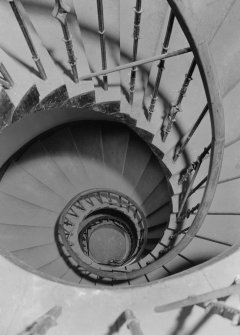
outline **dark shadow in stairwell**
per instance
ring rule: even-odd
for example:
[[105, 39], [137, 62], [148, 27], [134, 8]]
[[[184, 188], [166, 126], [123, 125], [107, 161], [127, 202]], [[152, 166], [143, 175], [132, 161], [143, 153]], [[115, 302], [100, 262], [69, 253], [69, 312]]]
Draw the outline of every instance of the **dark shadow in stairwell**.
[[14, 54], [3, 45], [1, 43], [0, 47], [7, 55], [13, 59], [18, 63], [22, 65], [23, 67], [27, 68], [27, 70], [35, 75], [41, 79], [41, 77], [38, 71], [32, 66], [28, 64], [20, 58], [15, 54]]
[[58, 226], [58, 222], [57, 222], [54, 228], [54, 237], [56, 245], [57, 245], [58, 251], [61, 257], [65, 262], [69, 269], [70, 269], [79, 276], [79, 283], [82, 277], [83, 278], [87, 278], [89, 281], [94, 283], [95, 281], [88, 277], [82, 274], [81, 271], [78, 270], [78, 266], [74, 267], [72, 263], [69, 260], [70, 256], [66, 255], [63, 251], [63, 245], [61, 241], [59, 239]]
[[186, 263], [177, 265], [174, 266], [174, 274], [181, 272], [182, 272], [189, 269], [194, 266], [195, 264], [195, 262], [193, 266], [193, 264], [191, 261], [191, 263], [186, 261]]
[[[70, 256], [65, 254], [63, 251], [63, 244], [59, 239], [58, 226], [58, 222], [57, 222], [54, 228], [54, 237], [56, 245], [57, 245], [58, 251], [61, 257], [65, 262], [69, 269], [70, 269], [76, 274], [79, 276], [79, 284], [82, 278], [87, 280], [88, 282], [93, 284], [93, 287], [97, 281], [98, 284], [104, 284], [105, 287], [110, 286], [112, 286], [112, 281], [110, 281], [104, 280], [99, 277], [96, 279], [97, 278], [92, 278], [88, 275], [88, 271], [82, 269], [82, 272], [78, 265], [74, 266], [70, 261]], [[85, 286], [90, 286], [86, 284]]]
[[182, 308], [177, 318], [175, 327], [169, 335], [176, 335], [180, 334], [182, 330], [187, 319], [192, 312], [193, 306], [188, 306], [183, 308]]

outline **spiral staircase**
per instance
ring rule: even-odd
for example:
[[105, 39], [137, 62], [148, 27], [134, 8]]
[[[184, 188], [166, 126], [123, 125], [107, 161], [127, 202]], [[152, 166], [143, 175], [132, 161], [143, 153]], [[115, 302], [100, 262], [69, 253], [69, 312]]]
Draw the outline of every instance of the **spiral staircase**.
[[[2, 334], [115, 334], [208, 334], [212, 332], [235, 334], [239, 333], [239, 237], [239, 139], [238, 123], [239, 81], [239, 46], [235, 32], [239, 27], [240, 1], [150, 0], [93, 1], [81, 0], [0, 0], [0, 7], [0, 153], [1, 170], [0, 193], [0, 218], [1, 278], [0, 328]], [[234, 319], [236, 327], [231, 327], [228, 319]]]

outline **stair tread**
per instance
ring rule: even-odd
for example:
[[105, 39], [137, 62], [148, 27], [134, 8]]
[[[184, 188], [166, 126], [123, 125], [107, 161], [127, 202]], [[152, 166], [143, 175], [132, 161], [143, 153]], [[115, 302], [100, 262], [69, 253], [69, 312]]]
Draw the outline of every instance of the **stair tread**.
[[186, 270], [191, 267], [192, 267], [193, 264], [189, 262], [185, 259], [178, 255], [173, 259], [173, 260], [168, 263], [167, 262], [167, 267], [169, 271], [175, 274], [176, 273]]
[[132, 194], [132, 187], [128, 184], [127, 180], [124, 179], [122, 175], [124, 167], [129, 140], [130, 133], [128, 129], [121, 125], [117, 126], [116, 124], [109, 123], [102, 125], [102, 134], [103, 148], [105, 169], [106, 179], [106, 184], [109, 188], [116, 189], [128, 195]]
[[[161, 121], [157, 130], [152, 141], [152, 144], [158, 148], [164, 153], [162, 154], [168, 153], [171, 148], [175, 146], [178, 140], [174, 134], [174, 136], [170, 133], [166, 141], [164, 143], [162, 140], [161, 134], [160, 127], [162, 123], [163, 119], [161, 117]], [[170, 137], [170, 141], [169, 139]], [[164, 157], [163, 158], [164, 160]]]
[[141, 141], [139, 141], [139, 139], [136, 135], [132, 134], [131, 133], [129, 140], [128, 148], [125, 160], [125, 167], [124, 165], [123, 175], [128, 181], [132, 186], [134, 188], [135, 188], [145, 169], [149, 161], [151, 156], [151, 152], [146, 144]]
[[51, 245], [38, 246], [31, 248], [21, 250], [13, 252], [13, 253], [17, 258], [22, 260], [23, 261], [28, 265], [33, 267], [33, 268], [37, 269], [47, 263], [51, 262], [51, 261], [56, 259], [59, 255], [59, 253], [56, 245], [54, 244], [49, 244]]
[[171, 206], [168, 202], [165, 206], [161, 207], [157, 210], [151, 214], [147, 216], [147, 223], [149, 228], [150, 228], [154, 226], [164, 224], [169, 221], [169, 219], [171, 211]]
[[[205, 25], [203, 32], [211, 27], [212, 29], [212, 35], [208, 33], [204, 36], [208, 36], [210, 40], [210, 48], [217, 66], [219, 79], [220, 89], [223, 96], [231, 90], [239, 80], [240, 73], [239, 70], [239, 51], [240, 51], [237, 38], [233, 32], [236, 28], [239, 22], [239, 14], [240, 7], [238, 2], [233, 0], [226, 2], [220, 0], [216, 10], [214, 4], [208, 14], [212, 19], [208, 20], [209, 24]], [[203, 14], [203, 7], [201, 7], [200, 18], [206, 20], [206, 15]], [[231, 55], [226, 57], [225, 49], [231, 50]], [[215, 13], [212, 17], [211, 13]], [[215, 20], [212, 20], [213, 16]]]
[[[139, 180], [137, 185], [134, 191], [134, 194], [139, 198], [139, 202], [144, 202], [144, 201], [152, 192], [159, 183], [163, 180], [164, 176], [164, 174], [160, 165], [153, 153], [142, 175]], [[163, 191], [167, 192], [167, 188], [166, 187]]]
[[76, 195], [77, 191], [67, 178], [63, 171], [59, 169], [55, 162], [52, 158], [48, 153], [45, 148], [39, 140], [32, 145], [31, 145], [29, 149], [26, 151], [24, 153], [17, 162], [17, 165], [45, 184], [50, 188], [57, 194], [64, 198], [64, 199], [69, 200]]
[[[147, 283], [148, 281], [145, 275], [143, 276], [139, 276], [141, 277], [135, 278], [130, 280], [130, 285], [135, 285]], [[140, 265], [137, 263], [132, 264], [131, 266], [134, 270], [138, 270], [141, 269]]]
[[6, 225], [0, 222], [0, 243], [2, 247], [10, 251], [15, 251], [33, 247], [41, 245], [53, 244], [55, 245], [53, 228], [49, 228], [22, 226], [16, 224], [14, 225]]
[[81, 277], [76, 274], [73, 270], [69, 268], [68, 271], [60, 278], [66, 281], [69, 281], [73, 283], [80, 283], [81, 279]]
[[152, 239], [155, 239], [159, 240], [163, 234], [163, 226], [162, 228], [160, 224], [160, 227], [156, 226], [155, 225], [153, 230], [152, 228], [149, 232], [148, 230], [148, 240], [151, 242]]
[[160, 267], [160, 268], [151, 272], [147, 274], [147, 279], [148, 277], [149, 281], [157, 280], [165, 277], [169, 275], [167, 271], [162, 267]]
[[[239, 212], [239, 203], [240, 181], [238, 178], [237, 180], [233, 180], [226, 183], [220, 184], [218, 184], [212, 203], [210, 211], [213, 212], [222, 212], [220, 213], [229, 212]], [[201, 198], [202, 194], [203, 196], [204, 189], [200, 189], [190, 197], [191, 202], [190, 202], [189, 206], [193, 206], [194, 204], [198, 203]]]
[[6, 172], [3, 177], [0, 186], [0, 191], [7, 194], [12, 195], [20, 199], [24, 200], [42, 207], [48, 209], [53, 210], [59, 213], [64, 207], [67, 201], [55, 193], [46, 185], [42, 183], [25, 171], [16, 165], [12, 163]]
[[198, 236], [202, 236], [213, 240], [220, 243], [224, 243], [232, 245], [238, 243], [240, 238], [239, 219], [238, 215], [234, 216], [222, 215], [207, 215], [203, 224], [197, 234]]
[[71, 132], [71, 128], [65, 128], [57, 131], [53, 134], [41, 141], [47, 149], [50, 154], [52, 159], [56, 162], [57, 166], [62, 170], [72, 184], [75, 185], [76, 191], [80, 192], [88, 188], [91, 184], [85, 168], [80, 158], [73, 136]]
[[240, 166], [239, 161], [240, 163], [240, 157], [238, 151], [239, 145], [239, 141], [237, 141], [237, 142], [226, 148], [225, 147], [224, 153], [219, 181], [223, 181], [226, 179], [235, 178], [239, 176], [240, 176], [240, 172], [239, 170]]
[[153, 212], [165, 204], [170, 200], [165, 191], [166, 191], [167, 187], [167, 182], [164, 178], [160, 183], [156, 185], [156, 186], [146, 199], [144, 201], [141, 205], [141, 206], [145, 213], [147, 215]]
[[101, 129], [100, 125], [90, 123], [82, 124], [81, 127], [77, 126], [72, 126], [71, 129], [73, 136], [75, 144], [76, 144], [80, 159], [84, 166], [91, 181], [95, 187], [104, 187], [105, 183], [105, 169], [103, 157], [102, 138]]
[[199, 264], [208, 260], [216, 256], [227, 249], [228, 247], [225, 246], [220, 244], [212, 243], [212, 242], [200, 239], [194, 238], [190, 244], [181, 252], [181, 254], [189, 259], [195, 264]]
[[54, 260], [38, 268], [38, 270], [49, 275], [59, 278], [62, 278], [66, 273], [69, 269], [67, 265], [64, 260], [60, 257], [59, 257]]
[[[87, 286], [92, 287], [96, 286], [96, 285], [96, 281], [94, 280], [89, 280], [88, 278], [84, 278], [84, 275], [81, 279], [80, 284], [84, 286]], [[97, 286], [101, 286], [102, 285], [97, 285]]]
[[16, 198], [10, 196], [6, 194], [0, 193], [0, 201], [1, 221], [8, 225], [15, 224], [29, 226], [49, 227], [53, 227], [57, 220], [58, 214], [43, 208], [39, 207]]

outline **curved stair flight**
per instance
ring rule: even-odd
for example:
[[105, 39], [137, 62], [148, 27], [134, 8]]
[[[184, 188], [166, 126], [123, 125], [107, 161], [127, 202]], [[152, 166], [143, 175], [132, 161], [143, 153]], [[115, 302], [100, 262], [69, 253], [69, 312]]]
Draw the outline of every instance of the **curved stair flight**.
[[[232, 250], [240, 240], [239, 217], [239, 117], [239, 44], [233, 32], [239, 24], [239, 1], [201, 2], [167, 0], [120, 0], [93, 0], [9, 0], [0, 2], [0, 159], [1, 169], [0, 192], [0, 248], [20, 266], [47, 279], [82, 287], [112, 288], [136, 286], [145, 287], [149, 282], [159, 283], [160, 279], [178, 274]], [[226, 56], [226, 49], [231, 51], [231, 55]]]

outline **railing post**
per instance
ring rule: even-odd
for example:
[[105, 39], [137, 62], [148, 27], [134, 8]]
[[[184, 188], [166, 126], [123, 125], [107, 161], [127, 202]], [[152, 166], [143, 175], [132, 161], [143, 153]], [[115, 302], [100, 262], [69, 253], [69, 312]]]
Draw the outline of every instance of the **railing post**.
[[[154, 111], [155, 105], [158, 98], [158, 92], [162, 75], [164, 69], [165, 61], [164, 59], [161, 59], [158, 65], [158, 71], [155, 83], [154, 88], [152, 95], [150, 106], [148, 110], [148, 121], [150, 121], [152, 116], [152, 114]], [[163, 54], [167, 53], [171, 35], [174, 21], [174, 15], [172, 10], [171, 10], [168, 23], [167, 29], [165, 37], [163, 44], [162, 51], [161, 53]]]
[[193, 176], [188, 186], [187, 190], [185, 194], [178, 213], [177, 216], [177, 223], [181, 223], [182, 221], [182, 213], [187, 200], [192, 193], [191, 194], [193, 184], [194, 182], [201, 165], [204, 158], [208, 153], [210, 149], [212, 144], [210, 143], [203, 151], [200, 155], [195, 162], [193, 162], [189, 168], [188, 167], [187, 171], [182, 177], [179, 182], [180, 183], [181, 183], [187, 179], [190, 175], [193, 170], [194, 172]]
[[64, 0], [55, 0], [55, 5], [52, 14], [52, 16], [56, 18], [60, 23], [62, 28], [63, 34], [63, 40], [65, 43], [66, 48], [68, 56], [68, 61], [70, 65], [72, 70], [73, 78], [74, 82], [77, 83], [79, 82], [78, 74], [76, 64], [76, 58], [74, 53], [72, 39], [69, 30], [67, 22], [67, 16], [70, 12], [70, 8], [62, 1]]
[[193, 213], [199, 208], [200, 204], [198, 202], [198, 204], [190, 209], [189, 209], [184, 213], [179, 216], [178, 215], [177, 222], [178, 224], [183, 222], [186, 218], [189, 218], [191, 214], [195, 214]]
[[40, 59], [37, 52], [35, 48], [32, 40], [26, 25], [22, 17], [19, 9], [16, 4], [14, 0], [8, 0], [15, 16], [21, 29], [29, 48], [32, 55], [32, 57], [38, 69], [40, 75], [43, 80], [46, 80], [47, 78], [46, 74]]
[[194, 70], [196, 66], [196, 62], [195, 59], [193, 59], [188, 72], [185, 76], [185, 79], [182, 86], [175, 104], [173, 104], [170, 110], [167, 114], [163, 122], [161, 130], [162, 134], [162, 139], [164, 143], [168, 135], [172, 128], [173, 123], [176, 121], [176, 116], [181, 110], [181, 105], [183, 98], [185, 95], [187, 91], [189, 84], [192, 79], [192, 77]]
[[194, 124], [192, 128], [186, 138], [181, 145], [176, 148], [173, 159], [175, 162], [182, 153], [188, 143], [198, 127], [206, 114], [208, 110], [208, 105], [206, 105], [197, 120]]
[[[136, 0], [136, 6], [134, 7], [135, 15], [134, 19], [133, 42], [133, 50], [132, 61], [136, 61], [137, 58], [138, 44], [140, 33], [140, 29], [141, 15], [143, 11], [142, 8], [142, 0]], [[131, 71], [130, 80], [130, 103], [132, 106], [133, 102], [133, 98], [135, 90], [135, 86], [136, 76], [137, 67], [132, 67]]]
[[189, 196], [190, 196], [196, 192], [207, 180], [207, 177], [206, 177], [202, 179], [202, 181], [197, 184], [196, 187], [193, 188], [189, 194]]
[[[102, 69], [105, 70], [107, 69], [106, 49], [105, 36], [104, 22], [103, 5], [102, 0], [97, 0], [98, 21], [99, 29], [98, 31], [100, 40], [101, 53]], [[108, 88], [108, 79], [107, 75], [103, 75], [103, 86], [104, 90], [107, 90]]]
[[194, 170], [200, 165], [201, 165], [202, 161], [209, 152], [209, 151], [211, 147], [211, 143], [206, 147], [205, 147], [203, 151], [198, 157], [196, 161], [192, 162], [190, 166], [188, 167], [186, 171], [180, 178], [178, 184], [181, 184], [186, 181]]

